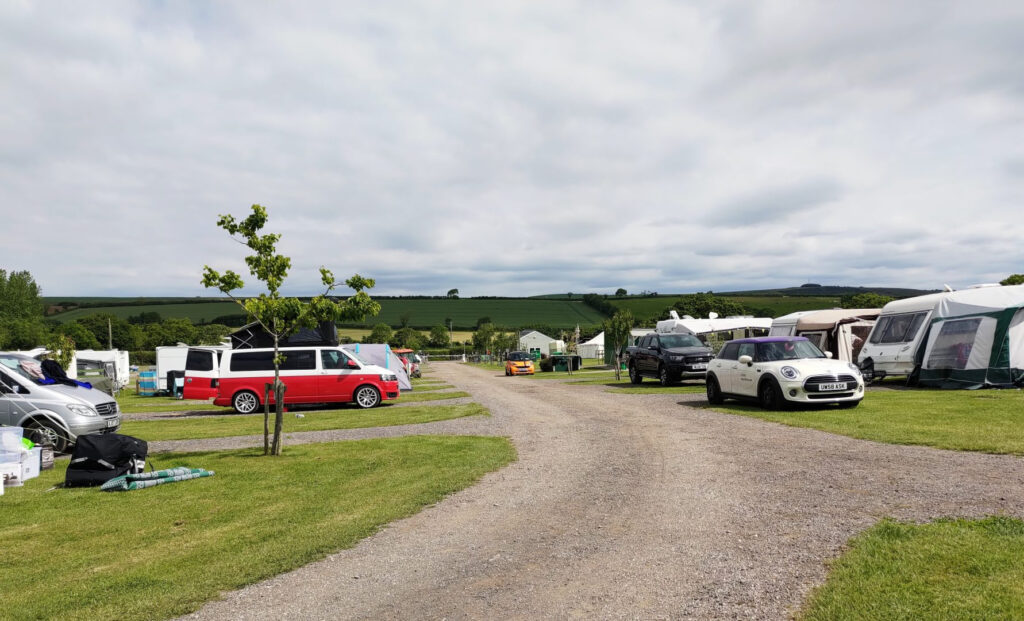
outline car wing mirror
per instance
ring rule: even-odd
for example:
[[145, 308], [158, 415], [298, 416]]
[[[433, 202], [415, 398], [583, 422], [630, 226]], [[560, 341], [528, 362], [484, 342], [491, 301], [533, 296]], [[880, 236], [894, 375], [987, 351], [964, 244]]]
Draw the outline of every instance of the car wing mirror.
[[830, 351], [825, 351], [824, 353], [826, 357], [827, 358], [831, 359], [833, 357], [833, 353]]
[[752, 361], [753, 361], [752, 357], [748, 355], [743, 355], [738, 358], [739, 363], [744, 364], [749, 366], [752, 365]]

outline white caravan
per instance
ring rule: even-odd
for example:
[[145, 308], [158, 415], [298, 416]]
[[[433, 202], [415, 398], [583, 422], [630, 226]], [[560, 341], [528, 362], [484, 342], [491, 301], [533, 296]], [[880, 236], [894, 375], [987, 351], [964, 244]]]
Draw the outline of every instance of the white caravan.
[[813, 311], [799, 311], [774, 319], [769, 336], [802, 336], [807, 338], [822, 351], [831, 351], [836, 359], [848, 362], [855, 362], [861, 347], [866, 341], [880, 313], [880, 309], [828, 309]]
[[917, 351], [935, 307], [949, 292], [945, 291], [890, 302], [884, 306], [870, 335], [860, 351], [857, 361], [866, 380], [878, 379], [888, 376], [910, 375], [914, 370]]

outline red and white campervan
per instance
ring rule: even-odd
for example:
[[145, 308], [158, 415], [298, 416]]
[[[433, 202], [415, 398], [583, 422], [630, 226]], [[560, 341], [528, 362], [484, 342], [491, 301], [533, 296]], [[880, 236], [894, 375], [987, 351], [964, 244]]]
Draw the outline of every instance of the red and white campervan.
[[[398, 377], [387, 369], [365, 363], [354, 353], [335, 346], [309, 346], [305, 347], [285, 347], [278, 350], [285, 357], [280, 366], [280, 376], [286, 387], [285, 404], [352, 402], [362, 408], [372, 408], [387, 400], [399, 398]], [[222, 406], [232, 406], [238, 413], [250, 414], [261, 407], [265, 384], [274, 382], [273, 348], [227, 350], [222, 353], [217, 395], [213, 403]], [[269, 397], [273, 405], [273, 392]]]
[[220, 372], [220, 361], [222, 354], [226, 347], [190, 347], [186, 356], [183, 395], [183, 399], [208, 400], [217, 397]]

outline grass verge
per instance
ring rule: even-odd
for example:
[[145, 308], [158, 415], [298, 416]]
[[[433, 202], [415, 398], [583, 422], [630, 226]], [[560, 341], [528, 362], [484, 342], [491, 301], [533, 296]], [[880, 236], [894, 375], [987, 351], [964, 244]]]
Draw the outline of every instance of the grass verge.
[[1024, 455], [1024, 390], [943, 391], [921, 390], [869, 391], [858, 408], [843, 410], [827, 407], [811, 410], [765, 411], [757, 407], [730, 402], [714, 408], [719, 411], [753, 417], [794, 426], [807, 427], [863, 439], [895, 444], [922, 445], [945, 449]]
[[0, 611], [21, 618], [116, 619], [161, 619], [189, 613], [226, 590], [233, 589], [288, 571], [350, 546], [392, 521], [412, 514], [516, 459], [514, 447], [504, 438], [456, 436], [418, 436], [400, 438], [289, 446], [283, 457], [267, 459], [254, 450], [162, 455], [162, 466], [187, 465], [216, 471], [213, 477], [131, 492], [109, 493], [90, 488], [44, 491], [64, 478], [64, 463], [21, 488], [9, 488], [3, 499], [4, 526], [0, 533], [4, 562], [0, 564]]
[[937, 620], [986, 619], [1024, 619], [1024, 521], [1005, 517], [991, 517], [980, 520], [942, 520], [920, 526], [886, 520], [852, 540], [848, 552], [834, 562], [827, 582], [811, 595], [800, 616], [807, 621], [927, 619]]
[[397, 403], [412, 403], [451, 399], [471, 396], [468, 392], [462, 391], [454, 391], [452, 392], [416, 392], [409, 394], [403, 394]]
[[442, 383], [419, 383], [413, 382], [413, 388], [414, 392], [424, 392], [455, 388], [453, 385]]
[[205, 401], [188, 401], [171, 397], [161, 396], [141, 396], [123, 390], [116, 398], [120, 411], [124, 413], [146, 413], [176, 411], [195, 411], [220, 410], [224, 408]]
[[[284, 418], [284, 433], [388, 426], [425, 423], [471, 416], [489, 415], [487, 409], [475, 402], [461, 405], [443, 406], [413, 406], [397, 408], [383, 406], [369, 410], [349, 409], [304, 412], [304, 418], [298, 418], [287, 412]], [[149, 441], [196, 439], [256, 435], [263, 435], [263, 414], [227, 416], [184, 417], [169, 419], [124, 421], [119, 432]]]

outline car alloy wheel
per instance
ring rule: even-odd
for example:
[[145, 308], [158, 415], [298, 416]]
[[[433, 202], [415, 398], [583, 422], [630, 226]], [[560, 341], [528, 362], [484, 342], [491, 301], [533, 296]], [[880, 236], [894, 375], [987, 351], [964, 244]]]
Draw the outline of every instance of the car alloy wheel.
[[635, 366], [631, 364], [628, 371], [631, 383], [636, 384], [640, 384], [642, 381], [642, 376], [638, 372]]
[[366, 385], [357, 389], [355, 396], [355, 402], [360, 408], [367, 409], [377, 406], [380, 402], [380, 394], [375, 387]]
[[236, 412], [242, 414], [250, 414], [256, 411], [259, 406], [259, 400], [256, 394], [250, 391], [241, 391], [235, 395], [232, 401], [233, 406]]
[[775, 380], [771, 379], [767, 379], [761, 385], [759, 392], [759, 401], [763, 409], [768, 410], [776, 410], [781, 408], [781, 392]]
[[672, 384], [667, 367], [661, 366], [659, 370], [659, 379], [661, 386], [669, 386]]

